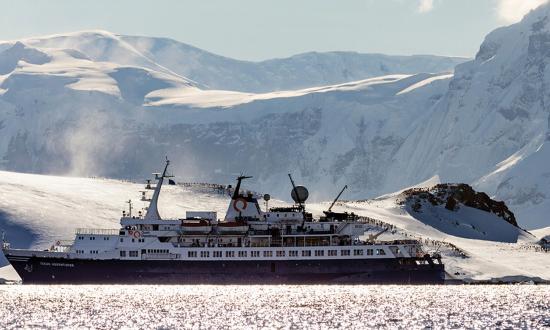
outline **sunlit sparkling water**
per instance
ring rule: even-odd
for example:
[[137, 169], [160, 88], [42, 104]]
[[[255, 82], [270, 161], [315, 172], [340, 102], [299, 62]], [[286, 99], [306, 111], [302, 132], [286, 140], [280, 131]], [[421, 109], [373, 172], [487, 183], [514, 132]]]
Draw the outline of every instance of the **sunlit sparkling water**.
[[0, 329], [31, 328], [98, 328], [102, 329], [123, 328], [133, 329], [206, 328], [366, 328], [537, 328], [550, 327], [550, 286], [522, 286], [518, 285], [500, 286], [134, 286], [0, 286]]

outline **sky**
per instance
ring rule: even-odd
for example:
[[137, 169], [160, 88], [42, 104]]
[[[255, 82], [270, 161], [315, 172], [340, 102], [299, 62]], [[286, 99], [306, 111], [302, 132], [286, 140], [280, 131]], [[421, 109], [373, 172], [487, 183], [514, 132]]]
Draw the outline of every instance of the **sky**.
[[0, 40], [11, 40], [34, 36], [93, 29], [99, 29], [121, 34], [167, 37], [225, 56], [246, 60], [260, 60], [287, 56], [310, 51], [355, 51], [364, 53], [409, 54], [431, 54], [473, 57], [486, 34], [497, 27], [510, 24], [520, 20], [523, 14], [547, 0], [279, 0], [275, 1], [259, 0], [158, 0], [152, 1], [130, 0], [57, 0], [53, 1], [39, 0], [0, 0], [2, 11], [0, 22]]

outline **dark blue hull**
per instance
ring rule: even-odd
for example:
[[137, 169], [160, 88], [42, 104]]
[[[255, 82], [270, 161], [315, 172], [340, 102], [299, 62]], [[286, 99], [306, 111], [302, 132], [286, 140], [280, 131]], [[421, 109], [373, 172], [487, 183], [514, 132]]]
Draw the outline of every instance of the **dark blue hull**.
[[11, 256], [7, 254], [6, 256], [25, 283], [90, 284], [441, 284], [444, 280], [444, 265], [436, 263], [432, 264], [427, 263], [418, 265], [410, 260], [398, 259], [338, 260], [278, 261], [201, 261], [139, 260], [135, 261], [119, 260], [100, 260], [49, 258]]

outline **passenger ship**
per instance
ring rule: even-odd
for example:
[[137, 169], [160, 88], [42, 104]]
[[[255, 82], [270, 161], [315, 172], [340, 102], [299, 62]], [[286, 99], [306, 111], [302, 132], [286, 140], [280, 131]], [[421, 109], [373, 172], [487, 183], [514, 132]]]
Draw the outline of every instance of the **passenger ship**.
[[[323, 217], [314, 219], [304, 206], [308, 193], [304, 186], [295, 186], [291, 177], [294, 206], [261, 209], [257, 197], [250, 193], [241, 193], [240, 188], [245, 176], [238, 177], [225, 217], [218, 220], [216, 212], [206, 211], [189, 211], [183, 219], [162, 219], [158, 211], [158, 202], [169, 164], [167, 159], [163, 172], [155, 174], [156, 185], [152, 187], [149, 179], [146, 188], [154, 191], [151, 199], [143, 191], [142, 200], [149, 202], [149, 206], [135, 216], [130, 205], [120, 220], [121, 229], [77, 229], [74, 241], [66, 244], [59, 242], [46, 251], [11, 249], [9, 243], [3, 242], [2, 247], [5, 255], [25, 283], [53, 283], [186, 284], [313, 284], [324, 283], [347, 284], [386, 283], [442, 283], [444, 279], [444, 266], [439, 257], [423, 253], [419, 242], [411, 240], [389, 241], [378, 241], [379, 232], [365, 240], [361, 239], [371, 226], [353, 214], [332, 212], [330, 207]], [[267, 193], [263, 199], [269, 200]]]

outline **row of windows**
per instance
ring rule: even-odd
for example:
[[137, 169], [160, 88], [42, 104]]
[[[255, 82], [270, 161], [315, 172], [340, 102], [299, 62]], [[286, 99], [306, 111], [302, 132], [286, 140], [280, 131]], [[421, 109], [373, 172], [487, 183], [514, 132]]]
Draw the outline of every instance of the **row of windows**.
[[[129, 257], [138, 257], [139, 255], [139, 251], [132, 250], [134, 251], [128, 251], [129, 253], [128, 252]], [[127, 255], [125, 250], [121, 250], [120, 253], [120, 257], [126, 257], [126, 255]]]
[[[139, 238], [138, 240], [137, 238], [137, 242], [141, 243], [145, 242], [145, 239], [143, 238]], [[133, 238], [132, 237], [131, 242], [135, 243], [133, 242], [136, 242], [136, 239], [134, 238]], [[120, 242], [124, 242], [124, 238], [120, 238]]]
[[[110, 240], [110, 237], [106, 236], [103, 237], [103, 238], [105, 241]], [[91, 236], [90, 235], [89, 240], [95, 240], [96, 238], [95, 236]], [[84, 240], [84, 236], [78, 236], [78, 240]]]
[[164, 254], [169, 253], [169, 250], [167, 249], [149, 249], [148, 248], [147, 253], [159, 254], [163, 254], [164, 252]]
[[[367, 255], [383, 255], [387, 255], [383, 249], [367, 249]], [[353, 256], [359, 256], [364, 255], [364, 249], [353, 249]], [[210, 251], [200, 251], [200, 258], [206, 258], [210, 257]], [[235, 251], [225, 251], [225, 257], [230, 258], [235, 258]], [[317, 257], [325, 255], [325, 250], [315, 250], [313, 254]], [[286, 257], [286, 251], [282, 250], [278, 250], [276, 253], [276, 257]], [[340, 256], [351, 256], [351, 251], [349, 250], [340, 250]], [[222, 251], [212, 251], [212, 257], [217, 258], [222, 257]], [[304, 257], [309, 257], [312, 255], [311, 250], [303, 250], [301, 254]], [[197, 251], [188, 251], [188, 258], [197, 258]], [[288, 251], [288, 257], [296, 257], [299, 255], [299, 251]], [[338, 256], [338, 250], [328, 250], [327, 255], [330, 256]], [[262, 256], [265, 257], [273, 257], [273, 251], [263, 251]], [[248, 251], [238, 251], [238, 257], [248, 257]], [[260, 257], [260, 251], [250, 251], [250, 257]]]
[[[76, 250], [76, 252], [75, 250], [76, 254], [83, 254], [86, 252], [83, 250]], [[100, 252], [97, 250], [90, 250], [89, 253], [92, 254], [97, 254]]]

